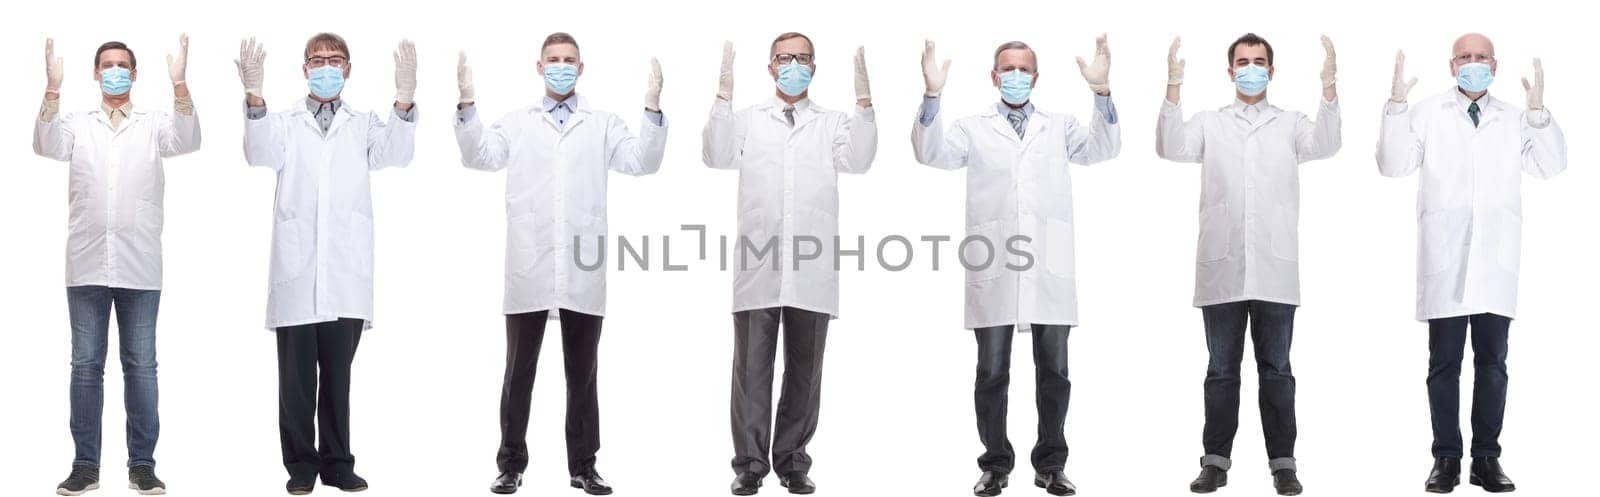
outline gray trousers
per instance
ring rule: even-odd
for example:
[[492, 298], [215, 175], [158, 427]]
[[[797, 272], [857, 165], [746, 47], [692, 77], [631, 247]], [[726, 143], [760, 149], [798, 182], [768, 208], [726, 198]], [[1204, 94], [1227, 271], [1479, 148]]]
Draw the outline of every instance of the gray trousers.
[[[805, 448], [817, 429], [820, 404], [822, 366], [829, 315], [788, 307], [734, 312], [735, 340], [731, 397], [731, 424], [735, 455], [731, 462], [734, 473], [752, 472], [764, 477], [773, 468], [780, 474], [809, 471], [812, 461]], [[771, 398], [780, 322], [782, 323], [785, 369], [775, 428], [773, 423]]]

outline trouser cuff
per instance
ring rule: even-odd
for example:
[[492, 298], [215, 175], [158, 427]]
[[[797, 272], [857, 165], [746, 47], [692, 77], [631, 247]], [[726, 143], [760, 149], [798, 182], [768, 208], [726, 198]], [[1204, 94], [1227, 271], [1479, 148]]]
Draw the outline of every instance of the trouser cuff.
[[1269, 462], [1269, 467], [1270, 471], [1274, 472], [1285, 469], [1293, 471], [1297, 471], [1297, 467], [1295, 458], [1291, 457], [1272, 458]]
[[1200, 460], [1200, 465], [1203, 467], [1210, 466], [1215, 467], [1223, 471], [1228, 471], [1231, 467], [1231, 460], [1227, 457], [1217, 455], [1210, 454], [1203, 456]]

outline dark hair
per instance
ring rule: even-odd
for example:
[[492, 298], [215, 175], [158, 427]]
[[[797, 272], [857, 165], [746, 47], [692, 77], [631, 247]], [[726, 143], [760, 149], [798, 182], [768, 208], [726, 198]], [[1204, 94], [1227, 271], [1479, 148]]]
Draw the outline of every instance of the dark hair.
[[124, 43], [116, 41], [111, 41], [103, 44], [97, 49], [94, 60], [94, 66], [97, 70], [100, 64], [101, 54], [109, 50], [121, 50], [125, 51], [129, 54], [130, 64], [130, 69], [137, 69], [137, 59], [132, 50], [127, 47]]
[[1001, 53], [1007, 50], [1020, 49], [1028, 51], [1034, 60], [1034, 66], [1033, 70], [1037, 73], [1038, 67], [1037, 56], [1033, 49], [1025, 43], [1020, 41], [1011, 41], [1002, 44], [994, 51], [994, 62], [993, 69], [998, 70], [998, 58]]
[[569, 44], [579, 51], [581, 58], [581, 49], [573, 36], [564, 32], [556, 32], [549, 35], [544, 41], [541, 47], [541, 59], [542, 57], [542, 51], [552, 45], [561, 44]]
[[331, 33], [323, 32], [313, 36], [306, 42], [303, 58], [309, 58], [314, 50], [321, 49], [332, 49], [341, 52], [347, 60], [351, 59], [349, 50], [346, 41], [338, 35]]
[[815, 47], [811, 39], [805, 35], [797, 32], [787, 32], [780, 35], [773, 41], [769, 50], [769, 59], [776, 55], [776, 48], [777, 44], [783, 41], [798, 38], [804, 39], [813, 53], [813, 60], [815, 60]]
[[1230, 47], [1228, 53], [1228, 65], [1231, 67], [1234, 63], [1236, 48], [1241, 45], [1250, 46], [1264, 46], [1266, 49], [1268, 66], [1273, 65], [1274, 57], [1274, 52], [1272, 46], [1263, 38], [1253, 33], [1247, 33], [1236, 40]]

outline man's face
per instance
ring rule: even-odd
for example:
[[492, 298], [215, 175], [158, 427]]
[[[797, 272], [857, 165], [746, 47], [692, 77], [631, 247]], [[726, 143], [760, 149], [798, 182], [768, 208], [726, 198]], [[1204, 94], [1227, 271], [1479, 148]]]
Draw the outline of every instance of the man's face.
[[120, 49], [111, 49], [100, 52], [94, 75], [94, 79], [98, 82], [101, 80], [100, 73], [108, 68], [118, 67], [130, 70], [130, 80], [137, 81], [137, 72], [132, 66], [132, 59], [131, 55], [128, 51]]
[[1497, 62], [1494, 56], [1494, 48], [1489, 39], [1481, 35], [1467, 35], [1457, 40], [1453, 48], [1450, 66], [1452, 77], [1458, 76], [1460, 66], [1471, 63], [1484, 63], [1489, 65], [1492, 75], [1497, 69]]
[[344, 78], [349, 79], [351, 72], [351, 65], [347, 54], [332, 47], [320, 47], [311, 51], [303, 66], [303, 73], [309, 80], [309, 71], [325, 67], [333, 67], [341, 69]]
[[816, 70], [813, 48], [805, 38], [795, 37], [778, 42], [772, 49], [772, 56], [769, 62], [769, 74], [776, 80], [778, 75], [777, 68], [792, 62], [796, 62], [809, 67], [814, 75]]
[[996, 58], [995, 65], [991, 72], [992, 84], [998, 88], [1000, 84], [1000, 75], [1018, 70], [1030, 76], [1034, 86], [1037, 86], [1036, 58], [1031, 49], [1010, 49], [1002, 51]]
[[1271, 80], [1275, 71], [1268, 59], [1267, 49], [1265, 45], [1253, 45], [1241, 44], [1235, 47], [1228, 73], [1231, 81], [1235, 76], [1235, 71], [1250, 65], [1257, 65], [1267, 69], [1268, 79]]
[[541, 76], [543, 75], [547, 64], [569, 64], [577, 67], [578, 75], [581, 76], [584, 68], [580, 58], [578, 47], [567, 43], [559, 43], [550, 45], [542, 49], [540, 58], [537, 68]]

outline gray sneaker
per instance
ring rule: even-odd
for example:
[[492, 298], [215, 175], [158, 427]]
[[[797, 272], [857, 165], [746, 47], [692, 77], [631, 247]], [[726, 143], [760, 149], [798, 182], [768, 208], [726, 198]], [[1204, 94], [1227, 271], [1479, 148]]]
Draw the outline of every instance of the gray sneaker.
[[153, 466], [147, 465], [137, 465], [129, 468], [129, 488], [137, 491], [142, 495], [162, 495], [166, 493], [165, 485], [154, 473]]
[[59, 484], [56, 493], [65, 496], [78, 496], [99, 488], [98, 477], [99, 470], [98, 466], [82, 464], [74, 464], [68, 478]]

